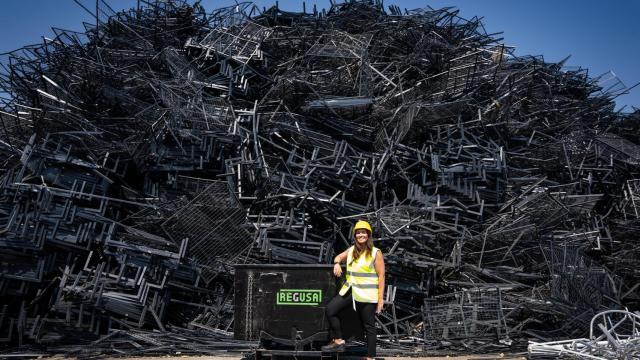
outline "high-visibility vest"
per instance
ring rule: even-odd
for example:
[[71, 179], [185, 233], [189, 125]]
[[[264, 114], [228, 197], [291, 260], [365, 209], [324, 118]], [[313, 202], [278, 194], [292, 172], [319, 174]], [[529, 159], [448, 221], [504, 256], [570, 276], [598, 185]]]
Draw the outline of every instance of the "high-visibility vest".
[[376, 254], [379, 249], [373, 246], [371, 256], [362, 255], [352, 263], [352, 259], [354, 247], [353, 245], [348, 252], [347, 261], [346, 282], [342, 287], [339, 293], [343, 297], [351, 287], [352, 289], [352, 296], [354, 301], [370, 303], [378, 303], [378, 275], [375, 269], [375, 260]]

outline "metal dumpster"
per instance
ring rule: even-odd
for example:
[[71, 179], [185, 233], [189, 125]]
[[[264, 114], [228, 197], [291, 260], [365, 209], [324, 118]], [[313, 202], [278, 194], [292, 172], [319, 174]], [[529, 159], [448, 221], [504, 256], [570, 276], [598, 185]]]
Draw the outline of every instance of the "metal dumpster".
[[[234, 299], [234, 338], [245, 340], [267, 340], [286, 345], [291, 345], [297, 348], [316, 342], [326, 342], [329, 338], [329, 325], [325, 315], [325, 306], [338, 291], [338, 287], [341, 283], [332, 273], [333, 266], [321, 264], [245, 264], [235, 266]], [[342, 322], [344, 337], [361, 338], [362, 334], [360, 323], [357, 314], [350, 307], [340, 313]]]

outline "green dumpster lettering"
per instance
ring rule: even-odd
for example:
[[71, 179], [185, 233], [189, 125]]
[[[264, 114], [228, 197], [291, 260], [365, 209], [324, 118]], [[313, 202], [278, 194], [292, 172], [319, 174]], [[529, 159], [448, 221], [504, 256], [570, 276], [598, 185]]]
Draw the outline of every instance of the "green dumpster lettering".
[[276, 301], [277, 305], [297, 305], [316, 306], [320, 304], [322, 300], [322, 289], [280, 289], [276, 295]]

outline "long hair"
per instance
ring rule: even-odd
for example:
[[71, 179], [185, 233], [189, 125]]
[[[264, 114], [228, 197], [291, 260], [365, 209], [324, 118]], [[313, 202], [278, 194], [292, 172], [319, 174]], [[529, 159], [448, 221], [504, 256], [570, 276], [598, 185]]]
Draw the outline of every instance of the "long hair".
[[361, 247], [355, 239], [355, 233], [354, 236], [354, 248], [350, 265], [360, 257], [364, 254], [366, 259], [366, 257], [371, 257], [372, 253], [373, 245], [373, 238], [371, 233], [367, 231], [368, 235], [367, 242]]

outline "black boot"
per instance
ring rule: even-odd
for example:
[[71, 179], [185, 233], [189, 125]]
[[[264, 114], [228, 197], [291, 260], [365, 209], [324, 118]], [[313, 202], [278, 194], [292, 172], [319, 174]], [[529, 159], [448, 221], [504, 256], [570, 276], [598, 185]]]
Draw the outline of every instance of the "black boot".
[[339, 343], [333, 342], [329, 344], [321, 347], [322, 352], [344, 352], [345, 348], [345, 343], [337, 344]]

